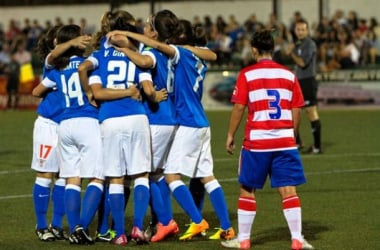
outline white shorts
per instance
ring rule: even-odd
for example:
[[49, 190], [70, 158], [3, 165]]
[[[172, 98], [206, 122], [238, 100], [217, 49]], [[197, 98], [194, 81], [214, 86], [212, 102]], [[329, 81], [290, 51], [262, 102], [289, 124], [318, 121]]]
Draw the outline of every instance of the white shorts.
[[164, 171], [165, 174], [181, 174], [191, 178], [196, 177], [204, 177], [213, 176], [213, 160], [211, 152], [211, 146], [210, 142], [211, 138], [209, 127], [201, 128], [195, 128], [183, 126], [179, 126], [176, 132], [168, 157], [166, 167]]
[[133, 115], [107, 119], [101, 123], [101, 128], [103, 140], [104, 170], [104, 175], [108, 177], [120, 177], [126, 175], [134, 175], [147, 172], [151, 172], [151, 144], [149, 123], [146, 115]]
[[166, 166], [167, 157], [172, 144], [175, 133], [177, 126], [161, 125], [150, 125], [151, 136], [152, 146], [152, 155], [153, 173], [158, 169], [164, 169]]
[[60, 162], [59, 157], [57, 146], [58, 142], [58, 137], [57, 130], [58, 124], [51, 120], [40, 116], [35, 120], [33, 132], [33, 152], [31, 166], [32, 169], [38, 172], [48, 172], [57, 173], [59, 170], [59, 166]]
[[98, 120], [93, 118], [82, 117], [80, 118], [74, 118], [62, 121], [58, 127], [59, 145], [59, 150], [62, 161], [60, 172], [60, 177], [66, 178], [70, 177], [93, 178], [104, 179], [103, 174], [102, 144], [101, 139], [100, 128]]

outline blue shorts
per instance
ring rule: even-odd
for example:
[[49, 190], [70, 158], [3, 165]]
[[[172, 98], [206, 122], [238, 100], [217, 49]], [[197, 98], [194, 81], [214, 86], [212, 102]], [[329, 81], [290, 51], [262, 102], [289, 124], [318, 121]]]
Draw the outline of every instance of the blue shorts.
[[303, 167], [299, 153], [297, 149], [287, 150], [281, 151], [263, 152], [251, 151], [243, 149], [242, 148], [240, 157], [239, 176], [239, 182], [244, 186], [256, 189], [262, 189], [268, 176], [270, 177], [271, 187], [274, 188], [289, 186], [295, 186], [300, 185], [306, 182], [306, 179], [304, 175]]

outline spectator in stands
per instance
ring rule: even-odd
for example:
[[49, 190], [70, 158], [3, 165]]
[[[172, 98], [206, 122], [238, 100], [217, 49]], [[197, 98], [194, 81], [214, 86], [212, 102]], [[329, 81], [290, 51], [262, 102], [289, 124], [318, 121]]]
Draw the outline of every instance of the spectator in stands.
[[247, 37], [244, 37], [242, 40], [242, 47], [240, 55], [241, 61], [241, 67], [245, 67], [249, 65], [254, 63], [254, 59], [252, 53], [251, 42], [250, 44], [251, 39]]
[[15, 38], [13, 45], [12, 43], [12, 53], [14, 53], [14, 59], [21, 65], [29, 63], [31, 63], [32, 59], [31, 52], [26, 49], [26, 39], [22, 36]]
[[258, 22], [257, 18], [255, 14], [251, 14], [248, 19], [244, 22], [244, 27], [246, 35], [249, 39], [251, 38], [256, 30], [256, 25]]
[[292, 20], [289, 26], [289, 30], [291, 33], [292, 37], [292, 41], [296, 41], [297, 39], [297, 37], [295, 33], [295, 25], [298, 20], [303, 19], [302, 15], [300, 11], [295, 11], [293, 14]]
[[15, 53], [12, 53], [10, 58], [10, 62], [6, 65], [5, 72], [7, 76], [7, 84], [6, 88], [7, 92], [7, 109], [17, 109], [18, 105], [19, 98], [18, 91], [19, 85], [20, 65], [17, 61], [15, 57]]
[[359, 21], [357, 13], [354, 11], [349, 11], [347, 19], [347, 28], [349, 28], [351, 30], [356, 30], [359, 26]]
[[24, 25], [21, 31], [24, 36], [27, 36], [31, 28], [31, 22], [29, 18], [25, 18], [24, 21]]
[[223, 17], [224, 16], [219, 15], [218, 17], [217, 15], [215, 26], [216, 24], [217, 32], [220, 33], [225, 32], [225, 28], [227, 27], [227, 24]]
[[17, 21], [13, 19], [12, 18], [9, 22], [8, 30], [5, 33], [5, 38], [7, 41], [11, 41], [16, 38], [16, 37], [22, 33], [19, 27], [18, 26]]
[[217, 56], [217, 62], [219, 66], [226, 66], [230, 64], [231, 63], [232, 49], [233, 41], [231, 37], [226, 34], [226, 32], [222, 31], [223, 32], [218, 32], [217, 36], [215, 40], [215, 46], [214, 51], [216, 52]]
[[336, 10], [334, 15], [333, 17], [334, 21], [335, 19], [339, 25], [343, 27], [347, 27], [348, 22], [346, 17], [345, 16], [343, 11], [339, 9], [337, 10]]
[[2, 42], [0, 46], [0, 75], [2, 72], [3, 74], [6, 67], [8, 63], [9, 64], [11, 60], [10, 51], [10, 47], [8, 42]]
[[81, 18], [80, 21], [80, 26], [83, 34], [91, 35], [92, 34], [95, 32], [95, 28], [91, 25], [89, 25], [86, 18]]
[[379, 57], [380, 53], [380, 42], [374, 30], [370, 30], [367, 32], [368, 46], [369, 46], [368, 51], [369, 63], [373, 65], [376, 64], [377, 58]]
[[39, 37], [43, 34], [43, 27], [40, 25], [38, 20], [36, 19], [34, 19], [27, 35], [27, 42], [26, 49], [30, 51], [31, 51], [35, 48], [36, 48]]
[[359, 64], [360, 64], [364, 65], [368, 63], [368, 58], [369, 44], [367, 36], [367, 29], [363, 29], [363, 31], [360, 27], [355, 30], [352, 31], [352, 41], [359, 51], [360, 55], [359, 60]]
[[[357, 67], [359, 63], [360, 56], [360, 52], [356, 46], [353, 42], [350, 32], [345, 29], [343, 29], [338, 33], [338, 37], [339, 43], [336, 48], [335, 54], [336, 58], [335, 59], [337, 63], [336, 67], [338, 68], [336, 69], [351, 69]], [[333, 62], [334, 64], [334, 58], [333, 60], [332, 64]], [[334, 67], [334, 65], [331, 66]]]

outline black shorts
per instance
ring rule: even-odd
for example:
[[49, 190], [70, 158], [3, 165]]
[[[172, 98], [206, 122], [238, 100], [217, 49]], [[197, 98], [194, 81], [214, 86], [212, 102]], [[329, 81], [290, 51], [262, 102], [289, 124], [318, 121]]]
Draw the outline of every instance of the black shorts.
[[304, 107], [314, 106], [317, 105], [317, 99], [318, 83], [315, 78], [316, 77], [313, 77], [309, 78], [299, 79], [300, 86], [303, 94], [304, 100], [305, 102]]

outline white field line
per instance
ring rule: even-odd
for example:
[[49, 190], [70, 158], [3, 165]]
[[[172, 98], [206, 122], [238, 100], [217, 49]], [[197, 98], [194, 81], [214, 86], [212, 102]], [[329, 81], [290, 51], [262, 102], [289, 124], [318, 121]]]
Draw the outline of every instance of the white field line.
[[[307, 176], [328, 175], [333, 174], [352, 173], [371, 172], [376, 172], [380, 171], [380, 168], [366, 168], [362, 169], [356, 169], [330, 170], [314, 172], [310, 172], [306, 173], [306, 177]], [[369, 157], [373, 157], [380, 156], [380, 153], [360, 153], [356, 154], [346, 154], [324, 155], [317, 155], [319, 156], [311, 155], [304, 155], [301, 157], [313, 157], [317, 158], [321, 157], [332, 158], [349, 156], [352, 157], [362, 157], [364, 156]], [[0, 200], [18, 199], [23, 198], [28, 198], [32, 197], [32, 194], [22, 194], [20, 195], [16, 195], [0, 196]], [[0, 175], [12, 174], [30, 172], [32, 169], [17, 169], [19, 170], [0, 171]], [[219, 158], [214, 160], [214, 162], [218, 162], [237, 161], [237, 159], [233, 158]], [[237, 182], [237, 176], [233, 178], [217, 179], [221, 182]]]

